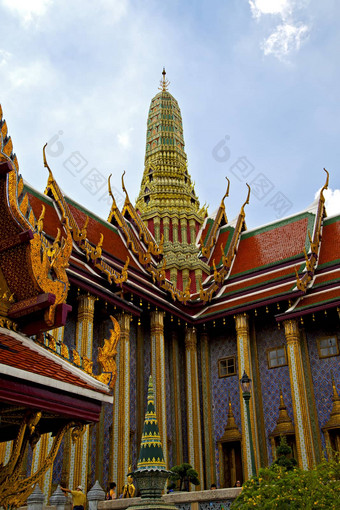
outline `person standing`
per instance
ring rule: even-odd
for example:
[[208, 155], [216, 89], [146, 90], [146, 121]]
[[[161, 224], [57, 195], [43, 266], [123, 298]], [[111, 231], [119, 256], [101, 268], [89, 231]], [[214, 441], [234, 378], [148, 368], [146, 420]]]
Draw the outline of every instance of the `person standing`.
[[109, 500], [115, 500], [116, 498], [116, 484], [115, 482], [111, 482], [108, 490], [107, 493], [106, 499]]
[[83, 492], [83, 489], [81, 485], [78, 485], [76, 489], [77, 490], [71, 490], [66, 488], [60, 487], [62, 491], [66, 493], [70, 493], [72, 497], [73, 509], [74, 510], [85, 510], [86, 496]]

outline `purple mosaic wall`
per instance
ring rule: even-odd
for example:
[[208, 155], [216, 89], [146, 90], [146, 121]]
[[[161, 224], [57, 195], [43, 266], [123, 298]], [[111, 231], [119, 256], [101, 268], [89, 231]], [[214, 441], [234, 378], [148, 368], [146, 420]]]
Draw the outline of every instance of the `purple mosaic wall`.
[[[317, 343], [317, 338], [337, 334], [339, 339], [339, 329], [336, 323], [333, 325], [324, 323], [321, 327], [309, 328], [306, 332], [307, 343], [310, 361], [318, 420], [320, 429], [326, 424], [329, 419], [332, 408], [332, 399], [331, 401], [332, 392], [331, 371], [337, 386], [338, 393], [340, 393], [340, 355], [326, 358], [319, 358]], [[322, 448], [325, 449], [325, 442], [323, 433], [321, 432], [321, 436]]]
[[169, 467], [173, 466], [173, 457], [172, 453], [171, 440], [173, 433], [173, 429], [171, 405], [172, 400], [171, 385], [171, 379], [172, 377], [170, 365], [170, 361], [171, 357], [170, 354], [171, 338], [169, 339], [165, 333], [165, 373], [166, 381], [165, 379], [166, 389], [166, 403], [167, 425], [167, 437], [170, 442], [168, 440], [168, 463]]
[[278, 329], [275, 323], [271, 325], [258, 321], [256, 325], [256, 333], [258, 357], [263, 407], [264, 420], [269, 464], [273, 461], [272, 451], [268, 437], [271, 432], [275, 429], [279, 413], [280, 387], [281, 386], [285, 403], [290, 417], [294, 424], [293, 415], [289, 371], [289, 367], [285, 366], [269, 369], [267, 359], [267, 350], [274, 347], [279, 347], [286, 344], [285, 336], [283, 329]]
[[103, 483], [102, 487], [105, 488], [112, 480], [108, 479], [110, 467], [110, 451], [112, 447], [110, 440], [112, 436], [111, 432], [113, 416], [113, 405], [107, 402], [104, 406], [104, 418], [103, 422], [104, 436], [102, 440], [104, 441], [103, 455]]
[[60, 446], [58, 453], [53, 465], [52, 480], [52, 484], [56, 484], [55, 485], [59, 484], [62, 480], [61, 481], [63, 462], [63, 457], [65, 440], [63, 439]]
[[[217, 442], [223, 435], [227, 423], [228, 407], [228, 398], [230, 395], [231, 403], [236, 423], [241, 433], [241, 425], [240, 410], [239, 377], [237, 363], [237, 352], [236, 335], [226, 328], [223, 333], [216, 330], [216, 336], [210, 346], [211, 382], [213, 416], [215, 427], [215, 445], [216, 467], [217, 477], [219, 478], [219, 457], [218, 451]], [[236, 356], [236, 375], [223, 378], [218, 378], [218, 359], [230, 356]], [[212, 338], [212, 332], [208, 335]], [[219, 479], [216, 481], [219, 485]]]
[[137, 464], [137, 456], [139, 452], [139, 445], [137, 445], [137, 415], [136, 396], [137, 388], [136, 384], [137, 380], [136, 375], [137, 366], [136, 368], [137, 356], [136, 333], [136, 325], [137, 323], [135, 318], [131, 324], [130, 335], [130, 420], [131, 442], [131, 460], [133, 470]]
[[182, 432], [183, 454], [183, 462], [188, 462], [189, 459], [188, 454], [188, 422], [187, 417], [186, 394], [186, 388], [185, 375], [186, 371], [185, 350], [184, 329], [178, 331], [179, 360], [180, 393], [181, 410]]

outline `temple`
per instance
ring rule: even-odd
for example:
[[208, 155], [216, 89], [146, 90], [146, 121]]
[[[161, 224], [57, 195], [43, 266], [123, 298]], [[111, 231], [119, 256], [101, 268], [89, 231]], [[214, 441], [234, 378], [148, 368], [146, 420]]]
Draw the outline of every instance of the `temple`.
[[[105, 221], [64, 195], [43, 152], [48, 181], [44, 192], [32, 189], [22, 178], [1, 111], [1, 159], [0, 334], [0, 354], [6, 352], [6, 364], [10, 363], [12, 344], [7, 345], [6, 334], [37, 347], [46, 361], [53, 352], [63, 364], [77, 370], [78, 385], [90, 384], [84, 399], [99, 393], [96, 417], [80, 416], [84, 430], [75, 445], [71, 440], [71, 430], [66, 431], [58, 453], [44, 475], [41, 487], [49, 495], [59, 483], [72, 488], [80, 483], [88, 490], [98, 479], [103, 488], [115, 480], [119, 492], [129, 474], [136, 469], [143, 429], [149, 377], [152, 373], [155, 405], [166, 470], [183, 462], [189, 462], [199, 474], [201, 490], [216, 482], [219, 487], [232, 487], [275, 459], [280, 436], [285, 435], [301, 468], [308, 469], [321, 460], [323, 453], [329, 456], [340, 449], [340, 348], [340, 216], [326, 217], [324, 191], [328, 186], [328, 172], [321, 172], [316, 188], [324, 183], [318, 198], [304, 211], [248, 231], [246, 224], [246, 207], [251, 199], [251, 187], [245, 187], [236, 220], [230, 221], [226, 198], [232, 191], [229, 179], [216, 214], [212, 218], [200, 204], [188, 169], [180, 107], [170, 91], [164, 70], [159, 91], [151, 101], [147, 122], [145, 162], [138, 199], [132, 204], [122, 176], [125, 203], [120, 209], [108, 181], [112, 204]], [[29, 448], [21, 468], [27, 477], [45, 462], [44, 450], [55, 431], [42, 429], [41, 439]], [[113, 325], [121, 331], [112, 345], [117, 371], [99, 361]], [[244, 371], [251, 380], [249, 411], [239, 382]], [[0, 462], [7, 462], [13, 437], [9, 435], [0, 442]], [[39, 365], [26, 350], [26, 363]], [[6, 408], [0, 391], [1, 421]], [[114, 390], [110, 402], [104, 385]], [[48, 373], [49, 363], [40, 366]]]

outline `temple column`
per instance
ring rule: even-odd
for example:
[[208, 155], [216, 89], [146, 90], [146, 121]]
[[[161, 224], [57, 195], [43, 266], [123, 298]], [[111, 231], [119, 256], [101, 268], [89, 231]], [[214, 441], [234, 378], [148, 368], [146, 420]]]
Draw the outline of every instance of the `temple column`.
[[[250, 348], [249, 319], [247, 313], [235, 315], [235, 323], [237, 338], [238, 370], [239, 378], [240, 379], [245, 371], [250, 378], [253, 379]], [[252, 476], [252, 465], [250, 445], [250, 432], [248, 426], [248, 422], [246, 408], [241, 389], [240, 390], [240, 405], [241, 415], [242, 437], [242, 458], [244, 474], [244, 479], [246, 480]], [[257, 430], [254, 401], [255, 397], [255, 393], [253, 390], [251, 396], [249, 403], [251, 430], [254, 450], [255, 464], [258, 470], [258, 460], [259, 456], [258, 451]]]
[[302, 360], [301, 347], [299, 331], [297, 321], [293, 319], [284, 321], [285, 334], [287, 342], [287, 353], [289, 369], [293, 409], [295, 428], [297, 452], [299, 467], [306, 469], [311, 468], [315, 463], [315, 453], [312, 438], [312, 430], [306, 392], [306, 385], [303, 365]]
[[210, 485], [216, 481], [215, 458], [215, 445], [213, 433], [214, 428], [212, 410], [210, 378], [210, 367], [209, 344], [208, 334], [203, 330], [200, 336], [201, 348], [201, 356], [202, 388], [203, 414], [204, 436], [205, 462], [206, 488], [210, 487]]
[[170, 279], [174, 286], [176, 287], [177, 285], [177, 272], [178, 272], [177, 268], [171, 268], [170, 271]]
[[192, 220], [189, 220], [190, 238], [190, 244], [192, 244], [194, 245], [196, 241], [196, 235], [195, 220], [191, 219]]
[[154, 221], [154, 235], [157, 243], [159, 243], [160, 239], [160, 218], [156, 216], [153, 221]]
[[90, 359], [92, 359], [93, 336], [93, 330], [94, 308], [96, 298], [88, 293], [87, 295], [80, 295], [78, 298], [78, 314], [76, 328], [76, 349], [81, 357], [85, 356]]
[[[82, 358], [84, 356], [92, 360], [93, 336], [93, 331], [94, 309], [96, 298], [89, 294], [83, 294], [78, 297], [78, 311], [76, 327], [76, 350]], [[81, 484], [85, 491], [88, 489], [87, 484], [89, 445], [90, 438], [89, 429], [87, 425], [84, 432], [75, 443], [71, 442], [69, 455], [70, 459], [69, 478], [69, 486], [73, 488]]]
[[[53, 443], [53, 439], [50, 434], [43, 434], [40, 440], [35, 447], [32, 455], [31, 470], [31, 475], [33, 475], [36, 471], [42, 467], [46, 457]], [[52, 480], [53, 464], [44, 475], [39, 483], [40, 486], [45, 497], [45, 501], [47, 501], [49, 497]], [[50, 330], [50, 334], [54, 339], [56, 343], [55, 349], [58, 354], [61, 354], [61, 345], [64, 339], [64, 327], [61, 327]], [[64, 453], [63, 457], [65, 457], [65, 448]], [[68, 465], [69, 463], [69, 456], [68, 458]]]
[[181, 244], [187, 244], [187, 219], [183, 218], [180, 220], [181, 230]]
[[196, 292], [199, 292], [200, 290], [200, 283], [202, 280], [202, 270], [200, 269], [195, 269], [195, 276], [196, 288]]
[[171, 401], [172, 408], [173, 424], [172, 422], [174, 433], [173, 432], [172, 455], [173, 465], [180, 465], [183, 461], [183, 446], [182, 429], [181, 406], [181, 398], [180, 385], [181, 377], [180, 364], [179, 362], [180, 358], [178, 340], [178, 336], [176, 331], [172, 331], [171, 336], [171, 349], [172, 371], [172, 403]]
[[116, 481], [118, 493], [120, 493], [122, 487], [126, 481], [126, 477], [129, 471], [130, 447], [130, 327], [131, 315], [123, 313], [117, 317], [120, 327], [120, 339], [118, 343], [117, 364], [117, 378], [114, 390], [114, 400], [112, 432], [112, 443], [113, 453], [112, 458], [113, 462], [112, 471], [113, 480]]
[[144, 374], [145, 370], [144, 349], [144, 335], [143, 326], [141, 325], [137, 327], [137, 346], [136, 353], [137, 351], [136, 369], [137, 401], [136, 403], [137, 407], [137, 445], [140, 445], [142, 434], [143, 429], [145, 412], [144, 387]]
[[201, 425], [199, 389], [198, 369], [197, 350], [197, 335], [195, 327], [188, 327], [185, 332], [185, 350], [186, 372], [186, 392], [187, 414], [188, 444], [188, 450], [189, 462], [197, 472], [201, 485], [196, 486], [196, 490], [200, 490], [204, 489], [204, 482], [203, 478], [204, 474], [203, 465]]
[[170, 221], [169, 217], [164, 217], [163, 220], [163, 224], [164, 238], [164, 242], [168, 242], [169, 240], [169, 227]]
[[172, 218], [172, 227], [173, 239], [173, 243], [177, 243], [178, 241], [178, 218], [174, 218], [176, 217]]
[[182, 270], [183, 286], [183, 291], [185, 290], [188, 284], [189, 280], [189, 271], [188, 269], [184, 269]]
[[162, 443], [164, 458], [166, 464], [168, 467], [167, 423], [166, 394], [165, 358], [164, 337], [164, 325], [163, 321], [165, 312], [156, 310], [156, 311], [151, 312], [151, 366], [152, 376], [154, 384], [156, 413], [158, 418], [159, 430]]

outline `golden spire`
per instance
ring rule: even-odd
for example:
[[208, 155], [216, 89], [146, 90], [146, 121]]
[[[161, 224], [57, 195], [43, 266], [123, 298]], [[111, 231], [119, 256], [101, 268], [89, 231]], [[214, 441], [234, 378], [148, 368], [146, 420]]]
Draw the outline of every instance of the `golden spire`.
[[333, 373], [331, 374], [332, 388], [332, 398], [333, 404], [332, 409], [330, 414], [330, 418], [326, 425], [323, 427], [323, 431], [325, 429], [331, 429], [339, 427], [340, 423], [340, 399], [336, 386]]
[[270, 435], [271, 436], [278, 436], [283, 435], [294, 434], [295, 430], [292, 421], [288, 415], [287, 408], [284, 401], [283, 396], [282, 388], [280, 386], [280, 394], [279, 401], [280, 399], [279, 410], [279, 415], [277, 421], [276, 427]]
[[159, 89], [163, 91], [165, 91], [167, 90], [169, 85], [170, 85], [170, 81], [167, 80], [165, 76], [166, 76], [166, 72], [164, 66], [163, 69], [162, 73], [163, 77], [161, 81], [160, 80], [160, 85]]
[[224, 442], [225, 441], [237, 441], [241, 439], [241, 435], [237, 426], [235, 420], [232, 408], [231, 400], [229, 394], [228, 403], [228, 410], [227, 425], [226, 425], [224, 433], [220, 441]]

